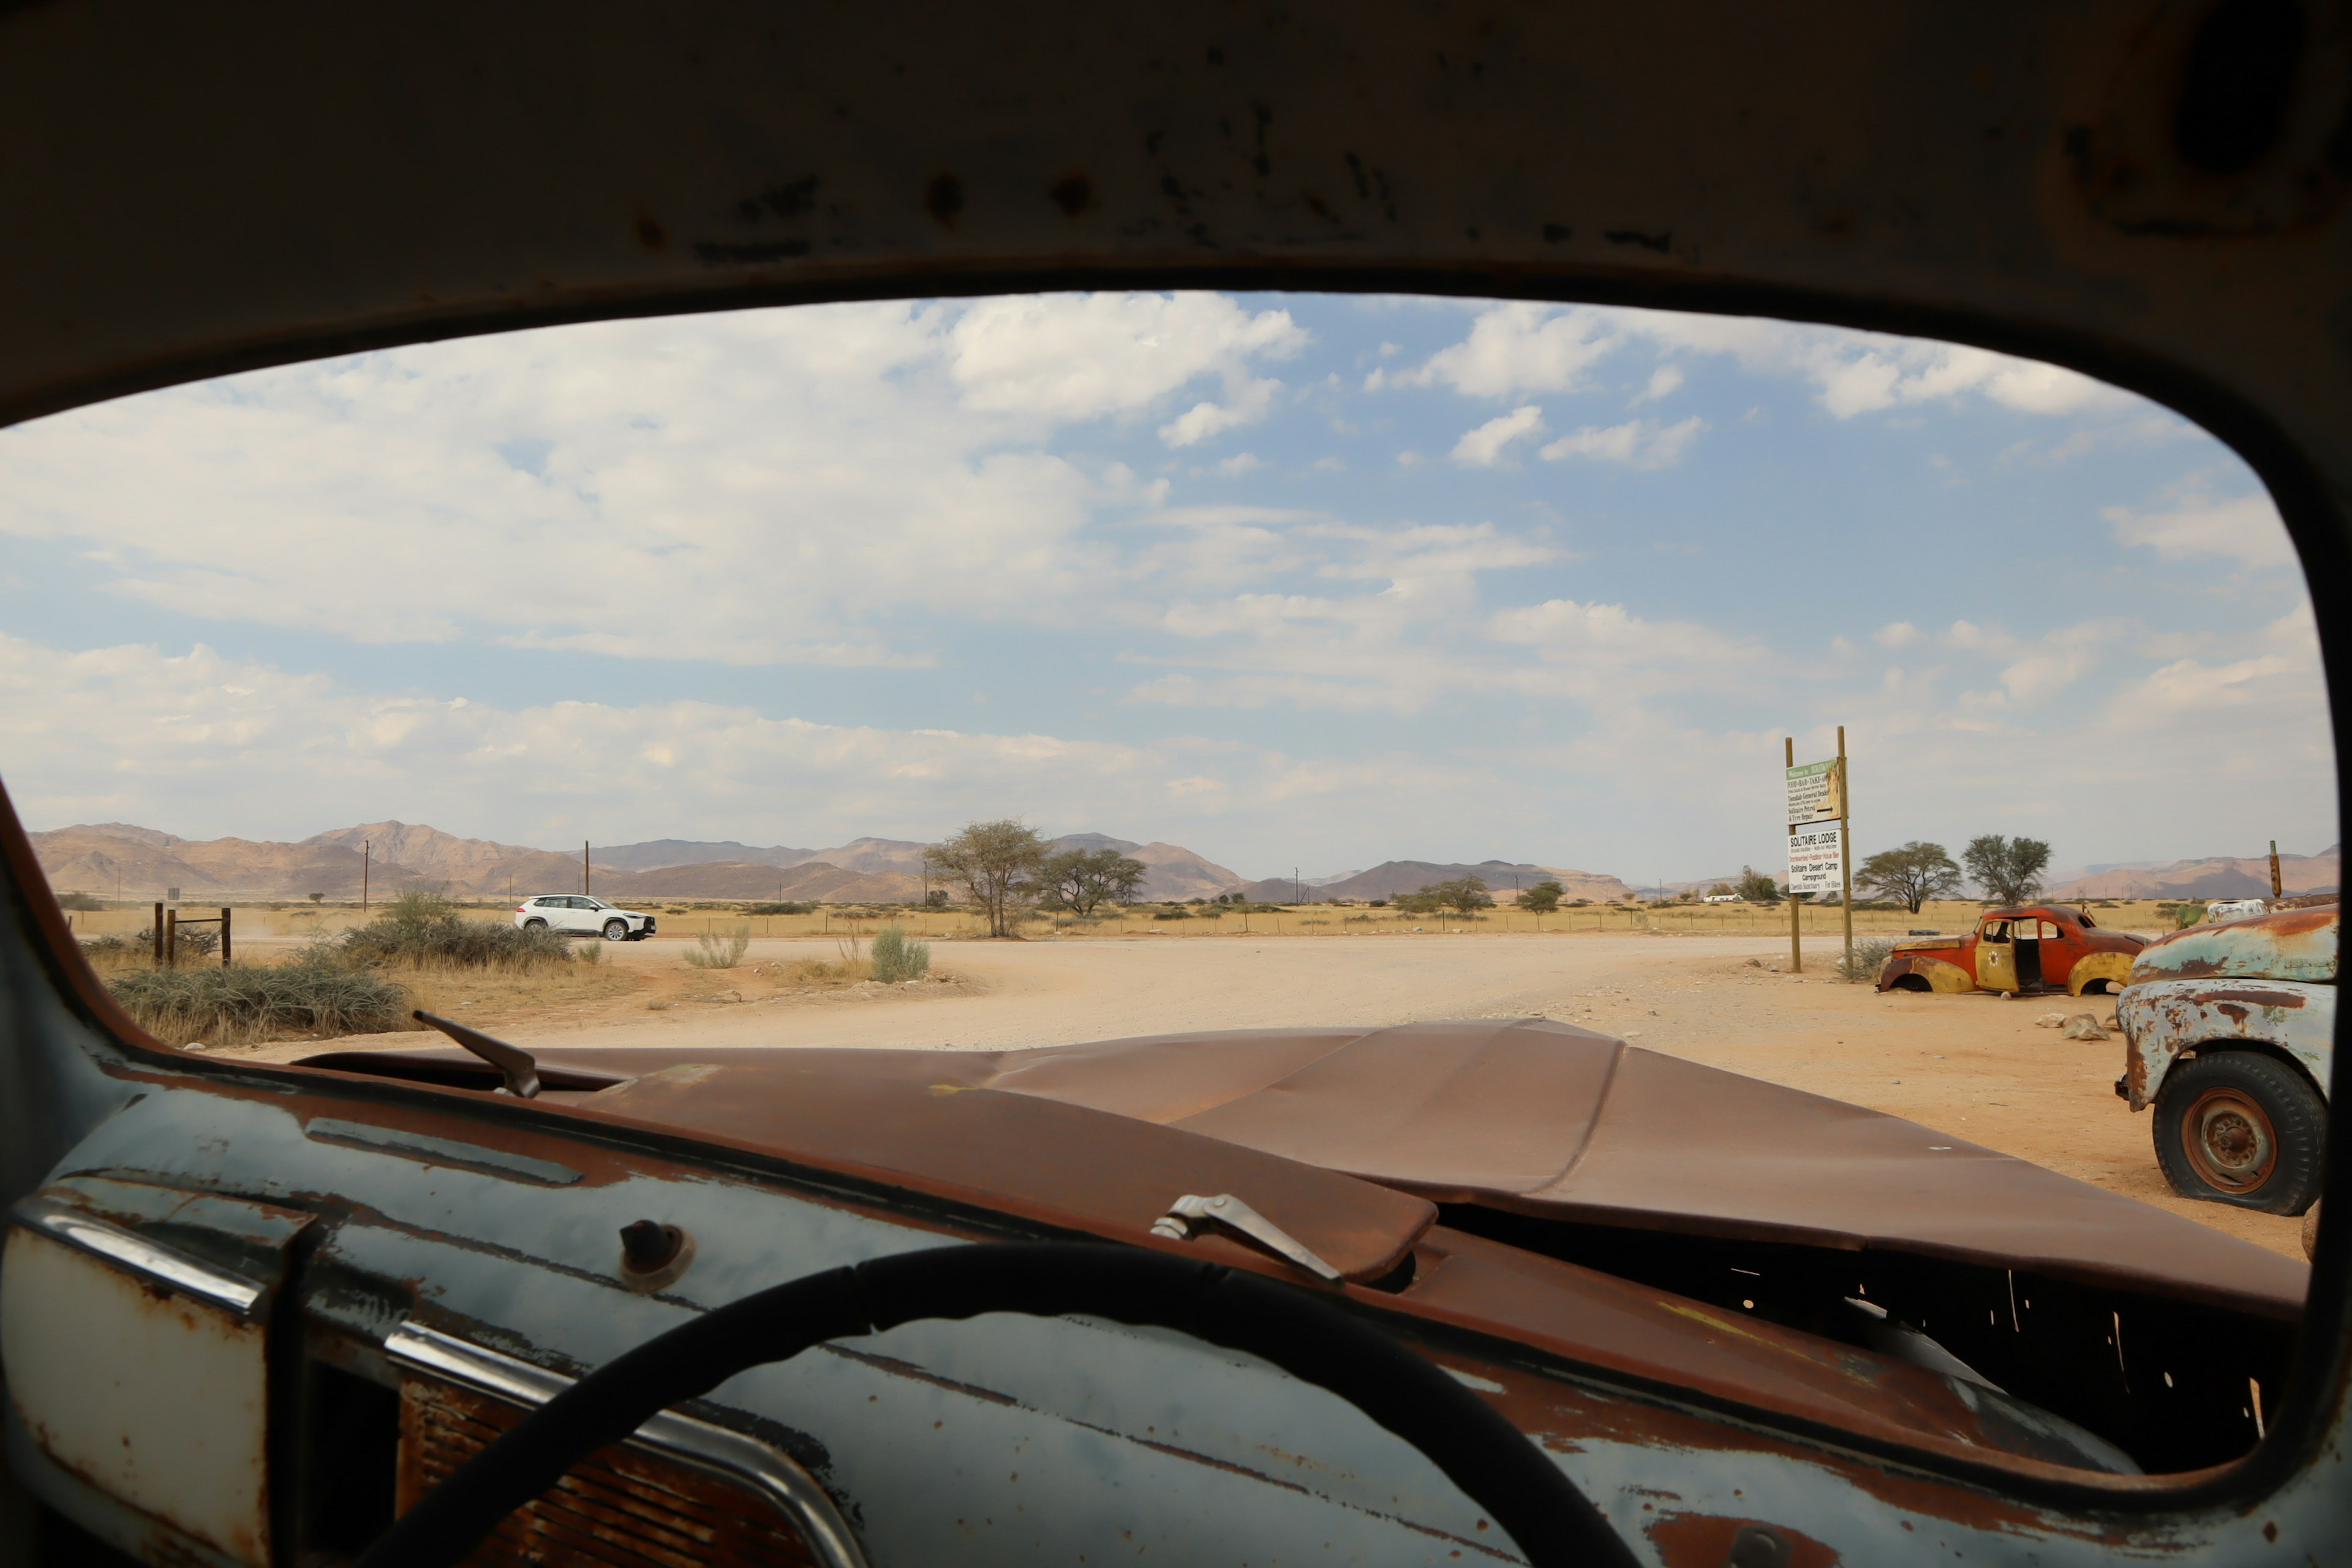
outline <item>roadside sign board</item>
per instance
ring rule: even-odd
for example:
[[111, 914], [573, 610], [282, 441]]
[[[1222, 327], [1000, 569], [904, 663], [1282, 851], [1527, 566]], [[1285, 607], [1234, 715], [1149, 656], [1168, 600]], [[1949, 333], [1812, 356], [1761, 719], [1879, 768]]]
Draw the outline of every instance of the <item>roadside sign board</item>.
[[1846, 816], [1842, 760], [1833, 759], [1790, 768], [1786, 771], [1787, 820], [1789, 825], [1837, 820]]
[[1840, 891], [1843, 884], [1844, 851], [1843, 824], [1834, 821], [1798, 826], [1789, 836], [1789, 889], [1793, 895]]

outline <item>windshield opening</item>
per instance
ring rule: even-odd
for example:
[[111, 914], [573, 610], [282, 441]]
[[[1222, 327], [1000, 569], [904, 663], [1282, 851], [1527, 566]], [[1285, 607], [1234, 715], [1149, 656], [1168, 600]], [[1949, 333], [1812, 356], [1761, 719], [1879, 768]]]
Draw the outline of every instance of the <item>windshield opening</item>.
[[[1444, 1192], [1454, 1244], [1593, 1269], [1799, 1335], [1990, 1388], [2091, 1436], [2064, 1463], [2180, 1470], [2247, 1452], [2284, 1370], [2318, 1153], [2289, 1157], [2290, 1106], [2184, 1110], [2197, 1054], [2142, 1049], [2125, 993], [2174, 932], [2336, 896], [2335, 763], [2308, 591], [2270, 497], [2229, 448], [2163, 408], [2069, 371], [1966, 347], [1763, 320], [1423, 297], [1129, 293], [860, 303], [569, 327], [351, 356], [154, 393], [0, 431], [12, 690], [0, 760], [49, 879], [101, 970], [166, 1040], [271, 1059], [422, 1045], [410, 1016], [422, 1004], [530, 1047], [934, 1047], [966, 1056], [1227, 1031], [1182, 1059], [1242, 1111], [1136, 1110], [1381, 1183]], [[135, 982], [234, 905], [236, 964], [358, 966], [387, 989], [331, 1022], [226, 1024]], [[1331, 1030], [1330, 1100], [1231, 1061], [1312, 1067], [1289, 1030]], [[2244, 1039], [2324, 1101], [2325, 1037]], [[2032, 1228], [2074, 1188], [2120, 1206], [2066, 1211], [2084, 1251], [2051, 1257]], [[1383, 1031], [1494, 1019], [1542, 1020], [1509, 1038]], [[1934, 1163], [1907, 1209], [1868, 1171]], [[1423, 1141], [1351, 1144], [1335, 1128], [1406, 1123]], [[1452, 1102], [1394, 1061], [1453, 1061]], [[611, 1092], [584, 1058], [550, 1104]], [[1387, 1277], [1401, 1300], [1443, 1278], [1427, 1258]], [[1721, 1095], [1722, 1122], [1702, 1138], [1676, 1112]]]

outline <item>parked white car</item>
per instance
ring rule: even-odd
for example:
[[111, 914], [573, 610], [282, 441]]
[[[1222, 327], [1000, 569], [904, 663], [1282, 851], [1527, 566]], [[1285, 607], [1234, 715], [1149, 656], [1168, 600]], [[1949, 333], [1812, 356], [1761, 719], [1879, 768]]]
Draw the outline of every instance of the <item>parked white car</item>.
[[540, 895], [526, 900], [515, 910], [514, 921], [521, 929], [541, 928], [567, 933], [600, 934], [607, 941], [641, 940], [655, 933], [656, 921], [652, 915], [614, 906], [588, 895]]

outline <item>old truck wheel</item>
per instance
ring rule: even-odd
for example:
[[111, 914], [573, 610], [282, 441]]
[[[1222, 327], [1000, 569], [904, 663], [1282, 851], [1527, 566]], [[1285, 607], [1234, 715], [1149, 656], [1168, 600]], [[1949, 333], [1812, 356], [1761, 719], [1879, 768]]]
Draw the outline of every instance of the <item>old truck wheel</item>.
[[2300, 1215], [2318, 1195], [2324, 1157], [2326, 1109], [2321, 1097], [2294, 1068], [2254, 1051], [2209, 1048], [2168, 1075], [2155, 1101], [2153, 1136], [2158, 1161], [2169, 1184], [2181, 1195], [2282, 1215]]

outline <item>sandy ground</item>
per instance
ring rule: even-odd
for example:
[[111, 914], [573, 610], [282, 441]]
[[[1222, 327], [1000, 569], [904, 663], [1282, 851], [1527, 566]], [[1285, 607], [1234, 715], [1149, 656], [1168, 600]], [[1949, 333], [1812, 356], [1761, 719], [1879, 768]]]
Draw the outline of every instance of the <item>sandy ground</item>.
[[[1589, 1026], [1643, 1047], [1904, 1116], [2299, 1258], [2298, 1221], [2179, 1199], [2164, 1185], [2153, 1160], [2147, 1114], [2132, 1115], [2111, 1089], [2122, 1067], [2122, 1040], [2071, 1041], [2033, 1021], [2047, 1011], [2113, 1016], [2113, 999], [1893, 994], [1753, 966], [1785, 962], [1786, 942], [1755, 937], [1433, 935], [1297, 940], [940, 942], [934, 950], [941, 982], [798, 994], [776, 989], [781, 963], [836, 956], [833, 943], [780, 939], [754, 942], [742, 968], [714, 973], [688, 968], [679, 940], [604, 946], [609, 984], [546, 1007], [491, 995], [461, 1016], [525, 1046], [1016, 1047], [1189, 1029], [1330, 1024], [1381, 1026], [1419, 1019], [1538, 1015]], [[316, 1043], [285, 1043], [266, 1052], [281, 1059], [318, 1050]]]

